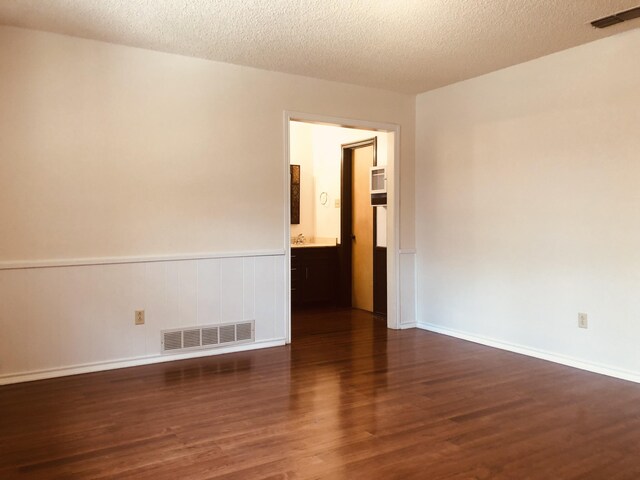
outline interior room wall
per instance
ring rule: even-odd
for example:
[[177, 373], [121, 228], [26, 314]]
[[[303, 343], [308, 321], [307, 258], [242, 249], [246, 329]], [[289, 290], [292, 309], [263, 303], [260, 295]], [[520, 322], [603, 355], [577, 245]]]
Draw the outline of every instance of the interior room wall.
[[[400, 247], [414, 246], [413, 193], [415, 97], [407, 95], [58, 35], [2, 26], [0, 30], [0, 198], [0, 319], [4, 329], [0, 339], [0, 382], [55, 375], [84, 368], [96, 369], [160, 359], [160, 328], [205, 324], [254, 317], [259, 339], [269, 345], [285, 340], [284, 267], [288, 239], [284, 239], [284, 111], [291, 111], [396, 124], [401, 127], [401, 176]], [[162, 310], [167, 304], [176, 306], [165, 315], [149, 313], [144, 326], [134, 326], [133, 309]], [[274, 298], [268, 301], [259, 285], [274, 285]], [[60, 341], [50, 342], [52, 324]], [[219, 283], [206, 281], [218, 272]], [[197, 262], [220, 261], [219, 267]], [[150, 258], [164, 262], [145, 263]]]
[[301, 122], [291, 122], [290, 127], [290, 163], [300, 165], [300, 224], [291, 224], [291, 236], [296, 237], [301, 233], [304, 237], [309, 240], [315, 237], [315, 220], [316, 216], [314, 164], [313, 157], [313, 125]]
[[[412, 96], [64, 36], [0, 26], [0, 73], [2, 77], [0, 127], [3, 137], [0, 185], [0, 216], [6, 226], [0, 244], [0, 262], [226, 251], [283, 249], [283, 112], [287, 110], [401, 124], [407, 189], [412, 192], [414, 100]], [[402, 241], [413, 244], [412, 212], [404, 201]]]
[[[321, 125], [313, 125], [313, 155], [316, 189], [316, 224], [315, 229], [317, 237], [336, 238], [340, 241], [340, 206], [336, 207], [336, 200], [341, 206], [341, 169], [342, 145], [377, 137], [377, 159], [379, 165], [386, 165], [388, 153], [387, 146], [389, 133]], [[322, 206], [318, 200], [321, 192], [327, 192], [328, 198], [326, 205]]]
[[[417, 99], [416, 194], [418, 321], [428, 328], [623, 377], [640, 380], [640, 360], [637, 343], [640, 333], [640, 253], [640, 166], [638, 154], [640, 150], [640, 62], [636, 61], [640, 45], [640, 30], [634, 30], [421, 95]], [[578, 329], [578, 312], [588, 313], [588, 329]]]

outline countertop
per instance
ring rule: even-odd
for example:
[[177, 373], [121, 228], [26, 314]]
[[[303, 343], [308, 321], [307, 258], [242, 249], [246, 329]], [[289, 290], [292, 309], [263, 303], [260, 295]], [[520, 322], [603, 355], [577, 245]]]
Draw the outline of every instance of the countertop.
[[327, 242], [312, 242], [314, 243], [296, 244], [291, 244], [291, 248], [293, 249], [298, 248], [309, 248], [328, 247], [336, 247], [336, 243], [335, 242], [331, 243]]

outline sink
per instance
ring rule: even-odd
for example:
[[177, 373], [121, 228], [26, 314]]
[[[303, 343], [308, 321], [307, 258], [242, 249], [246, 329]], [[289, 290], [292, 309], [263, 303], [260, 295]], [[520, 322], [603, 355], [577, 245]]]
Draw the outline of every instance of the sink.
[[336, 238], [323, 238], [319, 237], [317, 238], [313, 238], [304, 242], [304, 243], [298, 244], [291, 242], [291, 248], [297, 248], [332, 247], [336, 247]]

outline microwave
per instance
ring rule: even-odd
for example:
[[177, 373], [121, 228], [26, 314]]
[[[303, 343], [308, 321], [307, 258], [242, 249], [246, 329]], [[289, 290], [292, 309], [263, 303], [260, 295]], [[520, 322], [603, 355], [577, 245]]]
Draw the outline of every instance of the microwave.
[[387, 183], [386, 166], [375, 166], [370, 168], [370, 185], [371, 205], [376, 206], [387, 205]]

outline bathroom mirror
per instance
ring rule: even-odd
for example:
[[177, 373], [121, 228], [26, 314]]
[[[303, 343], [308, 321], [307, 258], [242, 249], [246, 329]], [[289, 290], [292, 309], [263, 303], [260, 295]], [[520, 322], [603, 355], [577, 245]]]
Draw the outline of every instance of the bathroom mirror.
[[291, 224], [300, 224], [300, 165], [292, 165], [290, 167], [290, 208]]

